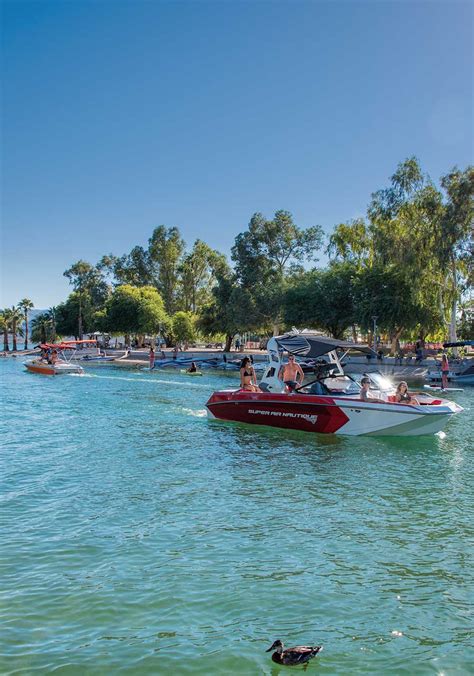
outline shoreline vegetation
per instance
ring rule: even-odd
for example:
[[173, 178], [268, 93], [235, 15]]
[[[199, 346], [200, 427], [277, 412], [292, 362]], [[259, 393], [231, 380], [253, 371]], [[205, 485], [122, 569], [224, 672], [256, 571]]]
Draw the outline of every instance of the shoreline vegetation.
[[[303, 228], [296, 225], [290, 212], [278, 210], [270, 220], [260, 213], [253, 214], [246, 230], [237, 235], [231, 251], [231, 265], [225, 256], [198, 238], [189, 251], [178, 228], [161, 225], [154, 229], [146, 247], [137, 245], [126, 255], [105, 254], [95, 265], [80, 259], [64, 272], [73, 289], [66, 301], [28, 320], [34, 303], [28, 298], [0, 312], [0, 322], [5, 352], [17, 351], [17, 336], [24, 336], [25, 343], [54, 342], [67, 335], [79, 339], [97, 332], [124, 336], [126, 345], [145, 346], [146, 336], [159, 337], [167, 347], [201, 341], [221, 342], [228, 353], [235, 339], [245, 333], [264, 338], [295, 326], [317, 329], [330, 336], [368, 342], [374, 347], [386, 344], [386, 354], [401, 355], [401, 341], [419, 342], [422, 349], [427, 341], [472, 339], [474, 332], [473, 269], [474, 167], [450, 170], [436, 185], [423, 171], [414, 156], [399, 164], [388, 186], [373, 193], [365, 217], [337, 224], [328, 237], [319, 225]], [[320, 254], [328, 255], [327, 267], [316, 267]]]

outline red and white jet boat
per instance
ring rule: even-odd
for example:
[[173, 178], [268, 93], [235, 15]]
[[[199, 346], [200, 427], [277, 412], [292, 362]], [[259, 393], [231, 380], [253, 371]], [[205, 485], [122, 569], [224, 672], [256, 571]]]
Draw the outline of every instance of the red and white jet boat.
[[[397, 403], [394, 396], [377, 392], [377, 397], [385, 397], [387, 401], [361, 401], [360, 396], [360, 385], [344, 373], [338, 351], [355, 349], [364, 351], [368, 349], [355, 344], [324, 337], [308, 332], [293, 332], [280, 336], [271, 338], [268, 343], [269, 364], [260, 383], [261, 393], [242, 390], [223, 390], [214, 392], [206, 404], [210, 416], [221, 420], [241, 422], [310, 432], [352, 435], [384, 435], [411, 436], [433, 434], [443, 429], [450, 418], [463, 409], [454, 402], [426, 395], [417, 395], [419, 406]], [[315, 379], [293, 392], [289, 392], [279, 377], [284, 352], [307, 358], [317, 358], [327, 354], [328, 360], [315, 375]]]

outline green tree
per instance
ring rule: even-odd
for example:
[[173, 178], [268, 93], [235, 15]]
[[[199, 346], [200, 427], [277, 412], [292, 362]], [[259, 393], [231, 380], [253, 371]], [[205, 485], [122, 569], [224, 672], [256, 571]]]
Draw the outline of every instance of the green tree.
[[57, 308], [53, 306], [47, 311], [47, 313], [50, 319], [51, 324], [52, 340], [54, 343], [56, 340], [56, 335], [57, 331], [56, 328]]
[[84, 320], [83, 307], [86, 295], [94, 308], [99, 309], [104, 306], [110, 291], [102, 273], [101, 264], [95, 267], [86, 261], [80, 260], [74, 264], [64, 272], [64, 276], [68, 278], [74, 290], [77, 294], [78, 302], [77, 331], [72, 332], [81, 340], [83, 336], [83, 324]]
[[[72, 292], [68, 297], [65, 302], [60, 304], [56, 307], [51, 309], [46, 313], [50, 321], [50, 330], [53, 335], [57, 333], [62, 336], [73, 336], [77, 339], [81, 339], [84, 332], [86, 333], [94, 330], [91, 319], [93, 311], [93, 306], [90, 294], [86, 289], [81, 292]], [[80, 313], [81, 319], [81, 324], [80, 328], [83, 334], [79, 333], [78, 317]]]
[[372, 249], [372, 239], [366, 223], [364, 219], [357, 219], [345, 223], [341, 223], [336, 226], [329, 240], [328, 255], [338, 261], [349, 262], [355, 264], [359, 269], [365, 265], [370, 264]]
[[8, 307], [2, 310], [0, 317], [1, 321], [1, 327], [3, 334], [3, 339], [4, 345], [3, 350], [6, 352], [10, 351], [9, 342], [9, 333], [11, 325], [11, 311]]
[[437, 247], [441, 268], [444, 274], [443, 289], [450, 305], [449, 322], [449, 338], [452, 343], [456, 341], [457, 308], [463, 292], [474, 284], [474, 232], [473, 228], [474, 218], [474, 167], [470, 166], [463, 172], [456, 168], [441, 178], [441, 185], [445, 192], [446, 198]]
[[196, 313], [199, 307], [209, 302], [210, 298], [210, 290], [215, 280], [213, 271], [218, 262], [218, 258], [223, 256], [199, 239], [195, 241], [192, 251], [184, 257], [179, 269], [181, 284], [181, 291], [184, 310]]
[[33, 302], [29, 298], [24, 298], [19, 302], [18, 307], [22, 311], [24, 319], [25, 325], [25, 329], [24, 333], [25, 337], [24, 345], [24, 349], [28, 350], [29, 325], [28, 316], [28, 311], [34, 308]]
[[116, 288], [107, 302], [107, 326], [109, 331], [122, 333], [126, 336], [128, 345], [130, 334], [137, 334], [141, 335], [148, 334], [152, 335], [158, 333], [162, 325], [168, 320], [161, 295], [154, 287], [134, 287], [130, 285], [123, 285]]
[[211, 300], [201, 308], [197, 321], [197, 326], [202, 333], [207, 336], [225, 334], [225, 351], [230, 351], [233, 337], [241, 328], [240, 320], [237, 315], [235, 305], [240, 289], [237, 282], [237, 278], [229, 266], [224, 256], [215, 261], [213, 272], [216, 281], [211, 290]]
[[10, 309], [9, 319], [10, 317], [10, 328], [12, 336], [12, 347], [13, 351], [17, 352], [17, 334], [23, 335], [23, 331], [21, 327], [21, 322], [23, 321], [24, 317], [23, 313], [19, 307], [13, 306]]
[[78, 303], [77, 325], [78, 327], [77, 334], [80, 341], [83, 337], [83, 299], [90, 282], [93, 272], [93, 266], [82, 260], [80, 260], [64, 272], [64, 276], [68, 278], [76, 293], [77, 293]]
[[128, 284], [134, 286], [156, 285], [157, 282], [154, 273], [153, 264], [149, 252], [140, 246], [135, 246], [129, 254], [119, 257], [109, 255], [102, 258], [99, 264], [101, 269], [107, 269], [112, 271], [117, 282], [121, 285]]
[[51, 319], [49, 313], [42, 313], [33, 318], [31, 325], [31, 337], [33, 342], [42, 343], [52, 342], [52, 332]]
[[289, 286], [284, 299], [284, 318], [287, 325], [305, 328], [314, 328], [323, 330], [334, 338], [343, 339], [348, 328], [355, 323], [356, 310], [355, 305], [355, 292], [357, 281], [357, 269], [352, 263], [333, 263], [328, 269], [305, 272], [295, 277]]
[[388, 334], [391, 342], [391, 350], [394, 355], [399, 351], [399, 341], [402, 335], [423, 328], [424, 336], [441, 320], [436, 315], [437, 308], [426, 303], [426, 293], [403, 269], [394, 264], [386, 265], [378, 264], [359, 272], [355, 296], [355, 302], [360, 324], [364, 329], [370, 331], [374, 316], [377, 316], [377, 323], [380, 329]]
[[175, 311], [176, 307], [179, 285], [179, 269], [185, 245], [178, 228], [172, 227], [167, 229], [164, 225], [159, 225], [153, 232], [149, 242], [148, 253], [152, 264], [155, 270], [156, 282], [163, 299], [167, 313], [171, 314]]
[[177, 311], [172, 318], [172, 331], [176, 341], [186, 343], [194, 341], [196, 337], [195, 319], [191, 313], [182, 311]]
[[[388, 278], [395, 274], [405, 288], [411, 288], [407, 299], [403, 323], [406, 327], [419, 326], [419, 338], [424, 341], [427, 333], [442, 324], [440, 296], [442, 273], [439, 263], [439, 234], [444, 211], [441, 193], [422, 172], [415, 158], [410, 158], [398, 166], [389, 187], [374, 194], [368, 211], [373, 250], [373, 261], [378, 274], [385, 265]], [[400, 331], [390, 319], [393, 350]], [[384, 323], [383, 312], [375, 307], [374, 314]], [[414, 316], [408, 316], [408, 312], [414, 312]], [[397, 290], [393, 288], [392, 293], [397, 294]]]
[[232, 258], [235, 263], [235, 270], [240, 290], [239, 307], [243, 307], [250, 328], [266, 327], [272, 326], [275, 333], [281, 320], [283, 298], [290, 270], [305, 261], [314, 260], [317, 252], [321, 246], [323, 237], [322, 230], [319, 226], [302, 229], [294, 224], [291, 214], [286, 211], [277, 211], [272, 221], [268, 220], [260, 213], [255, 213], [249, 224], [248, 230], [237, 236], [232, 251]]
[[459, 328], [458, 335], [461, 340], [474, 340], [474, 299], [466, 301], [462, 306], [459, 321]]

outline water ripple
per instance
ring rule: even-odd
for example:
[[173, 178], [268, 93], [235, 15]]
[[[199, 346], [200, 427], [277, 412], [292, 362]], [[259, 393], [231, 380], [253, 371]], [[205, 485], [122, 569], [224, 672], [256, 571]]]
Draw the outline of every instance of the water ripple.
[[[2, 528], [0, 532], [0, 672], [7, 674], [57, 673], [72, 674], [279, 674], [264, 651], [277, 638], [293, 643], [321, 642], [326, 646], [316, 665], [319, 674], [469, 674], [474, 660], [472, 587], [474, 458], [472, 453], [473, 423], [469, 412], [453, 421], [444, 437], [398, 439], [323, 437], [207, 421], [204, 404], [212, 389], [233, 383], [232, 377], [207, 374], [197, 383], [175, 373], [154, 373], [109, 367], [89, 368], [83, 378], [44, 378], [23, 372], [20, 363], [2, 360], [2, 451], [0, 458]], [[458, 393], [458, 402], [467, 407], [474, 393]]]

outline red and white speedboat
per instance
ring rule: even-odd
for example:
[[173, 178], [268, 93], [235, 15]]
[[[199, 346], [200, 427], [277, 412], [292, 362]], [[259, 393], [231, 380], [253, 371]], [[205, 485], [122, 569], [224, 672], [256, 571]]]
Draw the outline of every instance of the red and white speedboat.
[[39, 346], [42, 352], [41, 356], [24, 364], [26, 369], [31, 372], [46, 375], [83, 374], [84, 370], [80, 365], [76, 364], [71, 361], [75, 356], [77, 349], [80, 345], [91, 344], [96, 344], [97, 340], [82, 340], [80, 341], [67, 341], [57, 344], [52, 344], [46, 343]]
[[[360, 385], [344, 374], [338, 350], [346, 352], [351, 349], [368, 350], [355, 344], [324, 337], [308, 332], [293, 332], [270, 339], [268, 343], [269, 364], [260, 383], [261, 393], [242, 390], [224, 390], [214, 392], [206, 404], [210, 416], [221, 420], [241, 422], [311, 432], [352, 435], [385, 435], [408, 436], [432, 434], [443, 429], [451, 416], [463, 410], [457, 403], [427, 395], [418, 397], [419, 405], [397, 404], [393, 395], [377, 393], [377, 397], [387, 401], [361, 401], [360, 396]], [[278, 377], [284, 352], [307, 358], [317, 358], [327, 354], [328, 363], [321, 366], [314, 380], [290, 393]]]

